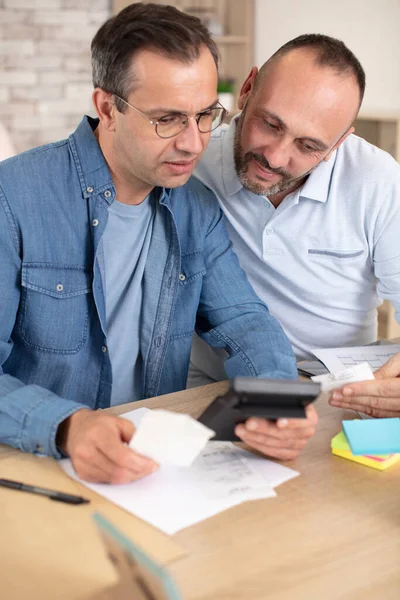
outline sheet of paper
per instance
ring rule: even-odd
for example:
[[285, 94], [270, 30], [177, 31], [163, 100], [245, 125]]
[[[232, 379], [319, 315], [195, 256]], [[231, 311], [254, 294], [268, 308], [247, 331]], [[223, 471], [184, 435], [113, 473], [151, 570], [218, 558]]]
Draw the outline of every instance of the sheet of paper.
[[400, 345], [390, 344], [391, 345], [369, 346], [322, 349], [313, 349], [312, 351], [315, 356], [325, 364], [329, 371], [334, 373], [361, 363], [367, 362], [373, 371], [382, 366], [395, 354], [400, 352]]
[[151, 458], [160, 465], [183, 466], [190, 466], [200, 453], [210, 438], [214, 436], [215, 432], [188, 415], [160, 409], [148, 411], [142, 418], [136, 432], [128, 446], [143, 455]]
[[347, 421], [342, 422], [344, 431], [352, 452], [355, 455], [382, 455], [394, 453], [400, 453], [400, 418], [383, 418], [381, 419], [367, 420], [363, 421], [359, 420]]
[[326, 392], [332, 391], [332, 390], [343, 386], [344, 384], [349, 383], [366, 380], [373, 380], [374, 376], [371, 368], [368, 363], [364, 362], [340, 371], [311, 377], [312, 380], [321, 384], [321, 391]]
[[[123, 485], [92, 484], [79, 480], [69, 459], [60, 460], [61, 466], [67, 474], [101, 495], [168, 534], [173, 534], [182, 529], [212, 516], [244, 501], [259, 498], [270, 498], [276, 495], [273, 487], [299, 475], [295, 471], [241, 449], [228, 442], [214, 442], [210, 441], [191, 467], [161, 466], [160, 470], [134, 483]], [[122, 416], [137, 424], [144, 413], [134, 414], [142, 408]]]

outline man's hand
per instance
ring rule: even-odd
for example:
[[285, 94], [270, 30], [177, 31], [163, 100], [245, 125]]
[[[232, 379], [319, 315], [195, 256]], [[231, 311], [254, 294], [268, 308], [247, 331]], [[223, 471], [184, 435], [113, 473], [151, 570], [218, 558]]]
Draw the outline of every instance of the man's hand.
[[236, 435], [244, 442], [264, 455], [283, 460], [294, 460], [307, 443], [308, 439], [314, 435], [318, 419], [317, 413], [312, 405], [306, 406], [306, 419], [279, 419], [275, 422], [269, 421], [265, 419], [255, 418], [248, 419], [245, 424], [238, 425], [235, 430]]
[[65, 420], [59, 427], [57, 435], [57, 445], [68, 454], [79, 477], [90, 482], [120, 484], [134, 481], [151, 473], [157, 469], [158, 465], [151, 460], [135, 452], [126, 445], [131, 439], [135, 431], [134, 425], [129, 421], [125, 419], [105, 414], [102, 412], [83, 409], [78, 411]]
[[346, 385], [342, 388], [334, 391], [330, 397], [329, 402], [332, 406], [359, 411], [373, 417], [400, 417], [400, 352], [391, 358], [384, 366], [374, 372], [375, 380], [354, 383]]

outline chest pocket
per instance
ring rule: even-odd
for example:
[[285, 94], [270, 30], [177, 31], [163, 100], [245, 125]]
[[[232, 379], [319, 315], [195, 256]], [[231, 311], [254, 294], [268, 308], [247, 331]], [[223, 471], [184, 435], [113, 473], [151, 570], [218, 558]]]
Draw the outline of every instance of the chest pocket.
[[185, 286], [189, 285], [199, 279], [201, 280], [206, 271], [204, 262], [203, 253], [200, 251], [182, 255], [181, 260], [181, 273], [179, 278], [181, 286]]
[[193, 334], [198, 306], [203, 283], [203, 277], [206, 272], [203, 253], [200, 251], [191, 253], [183, 254], [181, 258], [181, 269], [179, 277], [177, 300], [175, 312], [175, 324], [173, 337]]
[[82, 267], [45, 264], [31, 264], [22, 265], [22, 295], [18, 321], [19, 332], [25, 344], [45, 352], [66, 353], [77, 353], [86, 341], [88, 325], [88, 306], [92, 283], [92, 275], [90, 271]]

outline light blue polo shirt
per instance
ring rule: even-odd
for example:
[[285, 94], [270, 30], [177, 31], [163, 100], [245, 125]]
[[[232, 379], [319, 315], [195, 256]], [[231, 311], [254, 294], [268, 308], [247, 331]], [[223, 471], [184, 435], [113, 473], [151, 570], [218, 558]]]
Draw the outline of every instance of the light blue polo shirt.
[[142, 399], [142, 357], [140, 351], [140, 338], [142, 303], [142, 280], [151, 238], [153, 222], [153, 207], [149, 196], [140, 205], [129, 205], [114, 201], [108, 211], [108, 222], [102, 238], [102, 257], [105, 274], [105, 291], [107, 330], [107, 344], [112, 367], [112, 384], [111, 405], [117, 405]]
[[[349, 136], [327, 162], [322, 162], [310, 175], [302, 187], [286, 197], [276, 210], [267, 197], [259, 196], [243, 188], [236, 174], [233, 155], [233, 142], [236, 123], [235, 118], [229, 126], [222, 126], [213, 133], [209, 146], [195, 171], [196, 176], [215, 192], [225, 216], [227, 229], [240, 262], [254, 288], [283, 326], [299, 359], [308, 357], [312, 348], [366, 344], [375, 340], [377, 333], [377, 307], [381, 302], [380, 298], [387, 298], [396, 309], [396, 319], [400, 322], [400, 166], [391, 156], [355, 135]], [[200, 368], [215, 370], [215, 356], [203, 359], [204, 352], [195, 345], [191, 361]]]

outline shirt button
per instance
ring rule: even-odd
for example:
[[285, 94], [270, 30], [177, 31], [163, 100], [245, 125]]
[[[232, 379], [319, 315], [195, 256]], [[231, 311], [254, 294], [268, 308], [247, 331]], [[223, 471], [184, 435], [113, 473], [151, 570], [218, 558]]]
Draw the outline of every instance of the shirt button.
[[181, 281], [185, 281], [186, 278], [184, 274], [182, 272], [179, 276], [179, 278]]
[[92, 193], [93, 191], [93, 187], [89, 186], [86, 188], [86, 190], [88, 193]]
[[37, 446], [36, 444], [36, 452], [43, 453], [45, 452], [44, 447], [38, 444]]
[[274, 232], [275, 231], [271, 228], [268, 228], [266, 231], [267, 235], [272, 235]]
[[59, 292], [63, 291], [64, 288], [62, 284], [60, 282], [58, 285], [57, 283], [56, 290]]
[[99, 222], [97, 219], [95, 219], [92, 221], [92, 225], [95, 227], [98, 226]]
[[111, 196], [111, 192], [108, 190], [107, 189], [104, 193], [104, 197], [106, 198], [110, 198]]
[[107, 352], [107, 348], [104, 344], [102, 347], [102, 352], [105, 353]]

